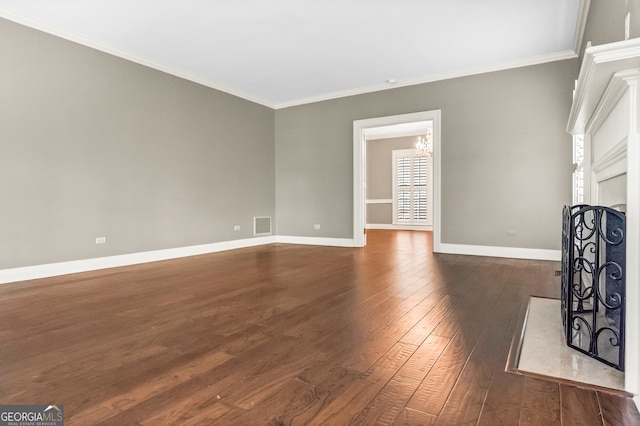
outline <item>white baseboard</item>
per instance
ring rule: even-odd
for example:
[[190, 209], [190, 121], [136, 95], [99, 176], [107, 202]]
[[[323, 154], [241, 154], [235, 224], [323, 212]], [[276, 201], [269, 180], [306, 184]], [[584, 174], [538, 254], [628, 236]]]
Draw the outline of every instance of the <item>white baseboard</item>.
[[432, 231], [433, 227], [429, 225], [423, 225], [419, 226], [413, 225], [404, 225], [382, 224], [366, 224], [364, 229], [371, 229], [394, 230], [404, 230], [427, 231]]
[[347, 239], [307, 237], [266, 236], [200, 245], [135, 253], [105, 257], [55, 263], [0, 270], [0, 284], [51, 277], [56, 276], [97, 270], [131, 265], [178, 258], [262, 245], [274, 243], [283, 243], [348, 247], [353, 247], [353, 239]]
[[281, 243], [297, 244], [312, 245], [318, 245], [340, 247], [354, 247], [354, 243], [353, 239], [343, 238], [334, 238], [312, 237], [284, 236], [276, 236], [276, 242]]
[[469, 245], [453, 244], [445, 243], [440, 243], [440, 253], [484, 256], [523, 259], [561, 261], [561, 251], [557, 250], [522, 248]]
[[[0, 284], [43, 278], [90, 271], [145, 263], [197, 255], [274, 243], [280, 243], [345, 247], [354, 247], [354, 239], [341, 238], [306, 237], [289, 236], [267, 236], [200, 245], [96, 258], [0, 270]], [[501, 257], [560, 261], [560, 250], [550, 250], [464, 245], [440, 243], [440, 253]]]
[[276, 237], [268, 236], [200, 245], [135, 253], [105, 257], [79, 260], [0, 270], [0, 284], [12, 282], [36, 279], [68, 274], [151, 262], [178, 258], [235, 249], [267, 244], [276, 242]]

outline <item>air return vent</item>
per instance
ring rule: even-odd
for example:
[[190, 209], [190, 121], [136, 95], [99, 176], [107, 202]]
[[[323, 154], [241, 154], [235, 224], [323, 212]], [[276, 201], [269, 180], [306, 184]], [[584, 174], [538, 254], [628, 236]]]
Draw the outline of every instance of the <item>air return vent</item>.
[[264, 236], [272, 234], [271, 221], [271, 216], [263, 216], [261, 217], [254, 217], [254, 236]]

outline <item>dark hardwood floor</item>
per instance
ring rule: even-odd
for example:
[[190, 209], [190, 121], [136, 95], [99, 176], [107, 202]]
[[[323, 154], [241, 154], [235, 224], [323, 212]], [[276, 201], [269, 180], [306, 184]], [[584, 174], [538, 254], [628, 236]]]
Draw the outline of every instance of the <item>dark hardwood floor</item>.
[[558, 296], [557, 262], [431, 254], [431, 233], [403, 231], [369, 231], [369, 246], [358, 249], [278, 244], [0, 286], [0, 404], [63, 404], [67, 425], [274, 424], [505, 425], [639, 425], [640, 417], [632, 401], [627, 398], [504, 372], [518, 311], [529, 295]]

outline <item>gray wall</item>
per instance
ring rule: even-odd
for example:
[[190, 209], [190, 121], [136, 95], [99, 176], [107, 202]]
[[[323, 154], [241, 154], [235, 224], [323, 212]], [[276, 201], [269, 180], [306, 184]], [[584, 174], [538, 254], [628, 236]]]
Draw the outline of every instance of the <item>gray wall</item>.
[[[275, 214], [275, 195], [274, 110], [0, 19], [0, 247], [0, 269], [233, 240], [252, 236], [252, 216]], [[95, 237], [107, 236], [107, 245], [95, 245]], [[242, 230], [234, 232], [233, 225], [240, 225]]]
[[[403, 137], [385, 139], [371, 140], [367, 140], [366, 157], [366, 199], [391, 199], [393, 195], [392, 172], [393, 168], [392, 163], [392, 151], [403, 149], [414, 149], [418, 138], [417, 136]], [[368, 204], [366, 207], [366, 224], [392, 224], [393, 220], [393, 212], [392, 203], [387, 204]]]
[[380, 225], [392, 225], [393, 221], [393, 207], [391, 203], [387, 204], [366, 204], [366, 218], [365, 225], [371, 224]]
[[625, 34], [625, 16], [630, 12], [630, 38], [640, 37], [640, 1], [634, 0], [591, 0], [590, 4], [588, 17], [583, 38], [583, 44], [580, 53], [582, 59], [587, 42], [591, 42], [593, 46], [624, 40]]
[[[562, 206], [571, 202], [572, 163], [571, 140], [565, 129], [578, 67], [574, 59], [394, 89], [276, 110], [276, 201], [278, 234], [351, 238], [353, 207], [352, 129], [354, 120], [442, 109], [442, 242], [446, 243], [550, 249], [560, 249], [560, 218]], [[506, 230], [516, 230], [518, 237], [506, 237]], [[313, 231], [313, 223], [322, 223], [321, 231]]]
[[366, 198], [371, 199], [385, 199], [392, 198], [393, 193], [392, 176], [392, 154], [393, 150], [409, 149], [415, 149], [418, 138], [417, 136], [411, 136], [367, 141], [366, 187], [367, 191]]
[[[275, 233], [282, 235], [352, 238], [352, 126], [354, 120], [438, 109], [442, 109], [442, 240], [451, 243], [558, 249], [557, 224], [561, 205], [570, 201], [571, 143], [564, 130], [578, 63], [570, 60], [395, 89], [283, 109], [278, 111], [0, 19], [0, 196], [3, 202], [0, 212], [0, 269], [209, 243], [250, 237], [253, 215], [275, 215]], [[95, 237], [107, 236], [108, 244], [95, 245]], [[505, 238], [506, 229], [518, 231], [517, 238]], [[241, 225], [241, 231], [233, 232], [233, 225]]]

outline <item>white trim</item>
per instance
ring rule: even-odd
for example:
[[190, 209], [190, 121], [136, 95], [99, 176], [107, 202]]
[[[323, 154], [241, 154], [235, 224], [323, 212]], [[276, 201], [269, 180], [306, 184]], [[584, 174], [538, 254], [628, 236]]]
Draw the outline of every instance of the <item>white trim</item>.
[[603, 181], [620, 175], [626, 173], [627, 169], [627, 136], [619, 142], [601, 158], [592, 164], [591, 170], [595, 185]]
[[551, 54], [511, 61], [493, 66], [446, 73], [434, 75], [403, 81], [399, 81], [392, 86], [386, 83], [367, 87], [346, 90], [279, 103], [274, 106], [276, 110], [335, 99], [392, 89], [446, 80], [463, 77], [476, 75], [541, 64], [569, 59], [577, 58], [577, 54], [573, 51], [568, 50]]
[[600, 101], [594, 110], [593, 115], [589, 121], [584, 133], [596, 134], [600, 128], [619, 103], [622, 98], [628, 90], [628, 85], [626, 81], [631, 78], [635, 78], [638, 74], [638, 70], [628, 70], [615, 73], [609, 82], [604, 92]]
[[574, 35], [574, 50], [576, 54], [579, 54], [581, 48], [587, 21], [589, 9], [590, 9], [590, 0], [580, 0], [576, 28]]
[[583, 202], [588, 203], [592, 200], [592, 194], [596, 193], [594, 185], [592, 181], [592, 136], [590, 133], [584, 133], [584, 158], [583, 163], [584, 171], [583, 169], [584, 177], [584, 187]]
[[[0, 270], [0, 284], [58, 276], [63, 275], [139, 264], [205, 254], [229, 250], [276, 243], [313, 245], [343, 247], [355, 247], [354, 240], [346, 238], [334, 238], [287, 236], [268, 236], [177, 248], [152, 251], [64, 262]], [[551, 260], [560, 261], [560, 250], [552, 250], [449, 244], [442, 243], [440, 247], [442, 253], [528, 259]], [[389, 228], [378, 227], [379, 225], [371, 224], [366, 227], [373, 229], [405, 229], [419, 231], [428, 231], [427, 227], [401, 227], [389, 225], [381, 225]]]
[[640, 68], [640, 38], [635, 38], [629, 40], [589, 47], [585, 51], [583, 62], [580, 71], [567, 126], [567, 132], [571, 134], [580, 134], [585, 133], [595, 112], [598, 108], [604, 93], [608, 90], [615, 95], [615, 87], [608, 87], [612, 77], [616, 72]]
[[236, 240], [200, 245], [175, 248], [97, 258], [47, 264], [0, 270], [0, 285], [20, 281], [30, 280], [98, 270], [139, 264], [185, 257], [276, 243], [315, 245], [343, 247], [354, 247], [352, 239], [307, 237], [279, 236], [269, 236]]
[[364, 225], [366, 221], [366, 205], [364, 201], [366, 197], [366, 191], [365, 187], [366, 181], [366, 138], [364, 133], [365, 127], [374, 127], [375, 121], [365, 120], [358, 120], [353, 122], [353, 223], [353, 236], [354, 246], [363, 248], [366, 244], [366, 235], [364, 231]]
[[277, 108], [274, 104], [270, 103], [264, 99], [252, 96], [218, 84], [205, 79], [185, 72], [180, 70], [165, 66], [121, 50], [95, 42], [79, 35], [70, 33], [50, 25], [18, 15], [4, 8], [0, 8], [0, 17], [14, 22], [55, 36], [126, 60], [147, 67], [217, 90], [273, 109]]
[[592, 164], [592, 172], [598, 173], [603, 171], [608, 168], [613, 167], [617, 163], [621, 161], [626, 161], [627, 157], [627, 153], [628, 137], [626, 136], [608, 151], [598, 160]]
[[353, 243], [355, 247], [363, 247], [367, 244], [364, 232], [366, 220], [365, 215], [366, 210], [365, 195], [366, 172], [365, 168], [366, 160], [366, 141], [364, 135], [366, 129], [386, 126], [424, 121], [433, 121], [433, 141], [434, 145], [433, 166], [433, 251], [438, 253], [440, 244], [440, 223], [441, 203], [440, 186], [441, 168], [440, 154], [441, 142], [441, 110], [433, 110], [399, 115], [358, 120], [353, 121]]
[[279, 243], [295, 244], [314, 245], [326, 246], [341, 247], [354, 247], [354, 243], [352, 239], [344, 238], [335, 238], [313, 237], [291, 236], [276, 236], [276, 242]]
[[442, 151], [441, 150], [441, 131], [442, 127], [440, 110], [433, 111], [435, 117], [433, 120], [433, 143], [434, 147], [432, 168], [433, 178], [433, 187], [432, 185], [433, 197], [432, 202], [433, 208], [433, 224], [433, 252], [440, 252], [441, 238], [441, 166]]
[[[607, 119], [621, 99], [621, 95], [628, 89], [628, 129], [622, 129], [627, 135], [594, 164], [590, 164], [592, 160], [585, 158], [585, 165], [592, 167], [585, 171], [585, 176], [589, 176], [591, 195], [585, 194], [585, 201], [598, 204], [598, 182], [608, 177], [621, 174], [626, 169], [627, 176], [626, 199], [626, 266], [626, 302], [628, 307], [637, 307], [640, 302], [640, 269], [636, 261], [640, 256], [640, 141], [638, 117], [640, 98], [638, 81], [640, 77], [640, 39], [637, 38], [586, 48], [566, 131], [574, 134], [586, 131], [589, 143], [586, 153], [591, 153], [592, 144], [590, 137]], [[626, 309], [625, 348], [625, 390], [635, 394], [634, 401], [638, 406], [640, 387], [640, 316], [637, 309]], [[622, 159], [626, 150], [626, 168]]]
[[382, 224], [366, 224], [364, 229], [372, 229], [395, 230], [400, 230], [423, 231], [433, 231], [433, 227], [430, 225], [421, 225], [423, 226], [415, 225], [404, 225]]
[[264, 237], [243, 239], [207, 244], [151, 251], [105, 257], [39, 265], [0, 270], [0, 284], [18, 281], [22, 281], [97, 270], [138, 264], [185, 257], [267, 244], [276, 242], [276, 237]]
[[522, 248], [490, 246], [468, 245], [458, 244], [440, 243], [440, 253], [467, 255], [483, 256], [507, 258], [524, 259], [540, 260], [557, 261], [561, 261], [561, 251], [557, 250]]
[[393, 203], [393, 199], [368, 199], [364, 201], [367, 204], [391, 204]]
[[634, 401], [638, 404], [638, 394], [640, 394], [640, 332], [640, 314], [637, 309], [640, 304], [640, 268], [637, 263], [640, 256], [640, 141], [638, 116], [640, 99], [640, 90], [639, 77], [632, 79], [628, 79], [630, 97], [629, 102], [629, 123], [627, 145], [627, 173], [626, 246], [626, 303], [625, 354], [625, 390], [636, 394]]

